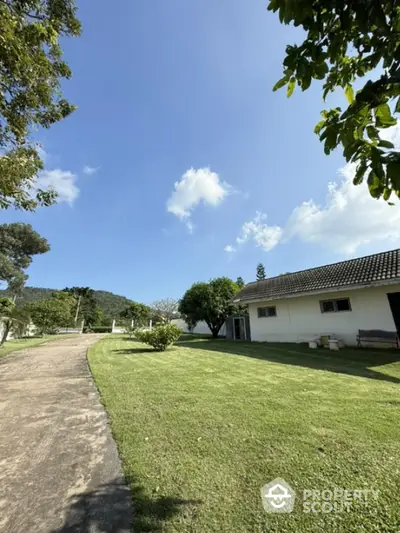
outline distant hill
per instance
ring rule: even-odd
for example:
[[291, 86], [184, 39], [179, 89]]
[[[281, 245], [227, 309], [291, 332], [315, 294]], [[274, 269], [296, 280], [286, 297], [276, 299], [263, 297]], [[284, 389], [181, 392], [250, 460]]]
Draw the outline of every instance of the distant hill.
[[[106, 291], [98, 291], [94, 290], [94, 296], [97, 303], [102, 310], [105, 316], [111, 318], [118, 318], [120, 312], [128, 307], [131, 301], [125, 297]], [[29, 287], [25, 287], [21, 295], [17, 297], [16, 302], [18, 306], [21, 306], [28, 302], [50, 298], [52, 293], [60, 291], [56, 289]], [[0, 296], [10, 296], [6, 290], [4, 291], [0, 291]]]

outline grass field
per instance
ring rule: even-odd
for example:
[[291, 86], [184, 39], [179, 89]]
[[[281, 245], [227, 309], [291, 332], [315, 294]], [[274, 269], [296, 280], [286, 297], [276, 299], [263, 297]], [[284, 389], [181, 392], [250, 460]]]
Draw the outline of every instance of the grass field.
[[[133, 496], [135, 532], [225, 533], [374, 532], [394, 533], [400, 531], [400, 365], [398, 352], [347, 349], [335, 354], [322, 349], [315, 351], [296, 345], [272, 345], [183, 337], [175, 347], [164, 353], [158, 353], [122, 336], [108, 336], [90, 349], [89, 362], [107, 410]], [[353, 502], [349, 513], [304, 513], [303, 508], [303, 490], [335, 489], [379, 489], [379, 497], [368, 505]], [[268, 514], [262, 509], [260, 487], [278, 477], [283, 478], [296, 492], [295, 510], [290, 514]]]
[[0, 349], [0, 358], [12, 352], [36, 346], [56, 339], [70, 337], [74, 335], [69, 335], [52, 335], [41, 337], [34, 337], [26, 338], [11, 340], [7, 341]]

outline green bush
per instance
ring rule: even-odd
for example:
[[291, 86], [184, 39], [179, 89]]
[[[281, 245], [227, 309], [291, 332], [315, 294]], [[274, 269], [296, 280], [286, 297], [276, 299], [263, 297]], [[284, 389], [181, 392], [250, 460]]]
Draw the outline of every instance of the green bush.
[[172, 324], [166, 324], [164, 325], [159, 325], [150, 331], [148, 330], [140, 330], [136, 331], [135, 335], [136, 339], [143, 343], [148, 344], [153, 347], [157, 351], [165, 351], [167, 347], [171, 345], [178, 340], [183, 331], [176, 326]]

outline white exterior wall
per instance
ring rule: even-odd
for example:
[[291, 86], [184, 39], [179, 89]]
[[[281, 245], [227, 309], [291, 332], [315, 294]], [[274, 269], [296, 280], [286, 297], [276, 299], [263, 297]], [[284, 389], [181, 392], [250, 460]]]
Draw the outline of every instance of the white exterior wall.
[[[400, 292], [400, 284], [386, 286], [366, 288], [346, 291], [339, 291], [249, 304], [251, 339], [255, 341], [282, 342], [304, 342], [321, 335], [332, 335], [341, 340], [347, 345], [356, 345], [356, 338], [359, 329], [369, 330], [376, 329], [391, 331], [396, 331], [395, 325], [387, 296], [388, 292]], [[351, 311], [339, 312], [321, 313], [320, 300], [346, 298], [350, 298]], [[257, 307], [276, 306], [277, 316], [273, 317], [258, 318]]]
[[[212, 335], [211, 331], [208, 326], [205, 322], [202, 321], [197, 323], [196, 327], [194, 329], [191, 333], [196, 334], [203, 334]], [[183, 319], [172, 319], [171, 323], [182, 329], [185, 333], [188, 333], [189, 331], [187, 326]], [[226, 333], [226, 328], [225, 323], [221, 328], [219, 332], [219, 336], [224, 336]]]

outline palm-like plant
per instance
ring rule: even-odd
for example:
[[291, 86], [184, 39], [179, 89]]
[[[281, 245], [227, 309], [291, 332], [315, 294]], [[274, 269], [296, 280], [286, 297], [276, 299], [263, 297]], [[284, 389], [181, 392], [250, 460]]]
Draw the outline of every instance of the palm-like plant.
[[10, 332], [13, 332], [15, 336], [19, 337], [23, 336], [30, 321], [30, 317], [26, 310], [16, 307], [14, 302], [8, 298], [0, 298], [0, 324], [2, 331], [0, 341], [0, 347], [5, 343]]

